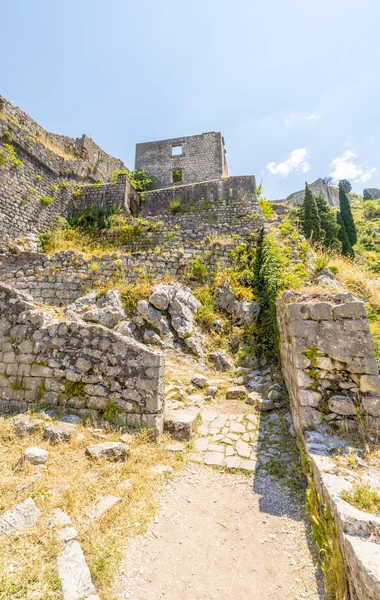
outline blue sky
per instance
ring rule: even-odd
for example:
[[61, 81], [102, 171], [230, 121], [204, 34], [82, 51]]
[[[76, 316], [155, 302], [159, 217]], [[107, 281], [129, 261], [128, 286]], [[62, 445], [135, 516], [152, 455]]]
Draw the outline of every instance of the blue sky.
[[336, 178], [350, 178], [355, 191], [361, 192], [364, 187], [380, 187], [380, 45], [378, 41], [380, 22], [380, 4], [379, 0], [222, 0], [193, 0], [189, 2], [166, 0], [68, 0], [60, 3], [49, 0], [16, 0], [2, 5], [2, 29], [1, 94], [22, 108], [48, 130], [76, 137], [86, 132], [108, 152], [124, 160], [128, 167], [133, 167], [135, 143], [217, 130], [224, 134], [231, 175], [254, 174], [258, 180], [263, 179], [265, 196], [274, 199], [283, 197], [321, 176], [333, 173]]

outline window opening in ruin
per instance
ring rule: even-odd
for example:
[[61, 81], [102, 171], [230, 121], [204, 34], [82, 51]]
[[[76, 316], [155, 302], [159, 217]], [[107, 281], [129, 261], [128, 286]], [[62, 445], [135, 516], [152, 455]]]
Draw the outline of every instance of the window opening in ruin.
[[182, 169], [177, 169], [172, 171], [172, 181], [173, 183], [182, 182]]
[[175, 156], [182, 155], [182, 145], [178, 144], [172, 146], [172, 156]]

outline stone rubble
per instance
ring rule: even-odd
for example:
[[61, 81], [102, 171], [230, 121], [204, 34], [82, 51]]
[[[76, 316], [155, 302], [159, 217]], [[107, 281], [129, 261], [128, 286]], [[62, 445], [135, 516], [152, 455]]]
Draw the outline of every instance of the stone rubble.
[[36, 523], [40, 517], [41, 513], [31, 498], [27, 498], [26, 500], [0, 515], [0, 536], [8, 536], [14, 533], [24, 532]]

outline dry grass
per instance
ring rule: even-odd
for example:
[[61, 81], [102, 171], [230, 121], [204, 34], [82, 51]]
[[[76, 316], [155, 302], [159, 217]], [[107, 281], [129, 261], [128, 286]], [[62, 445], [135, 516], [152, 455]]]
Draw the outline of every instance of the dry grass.
[[[164, 451], [160, 445], [149, 442], [143, 434], [135, 436], [131, 444], [131, 455], [124, 463], [93, 462], [84, 455], [87, 444], [103, 441], [95, 438], [85, 427], [78, 427], [76, 432], [84, 438], [53, 446], [43, 440], [41, 434], [19, 439], [14, 435], [10, 421], [0, 418], [0, 444], [2, 460], [0, 464], [0, 513], [31, 496], [43, 515], [36, 525], [26, 533], [0, 538], [0, 600], [57, 600], [62, 598], [56, 564], [56, 557], [63, 546], [56, 542], [54, 533], [47, 525], [48, 516], [54, 508], [60, 508], [69, 514], [78, 533], [78, 539], [81, 544], [96, 587], [103, 600], [114, 600], [114, 583], [120, 562], [125, 553], [129, 538], [141, 532], [158, 510], [157, 497], [164, 475], [154, 472], [153, 467], [159, 464], [181, 468], [184, 456]], [[17, 493], [17, 487], [28, 477], [36, 472], [37, 468], [25, 462], [15, 469], [25, 447], [37, 445], [48, 450], [49, 458], [41, 479], [26, 493]], [[106, 493], [121, 496], [122, 501], [97, 521], [90, 523], [85, 510]], [[127, 479], [131, 479], [132, 487], [129, 491], [121, 488], [117, 485]], [[117, 433], [108, 432], [107, 441], [119, 439]]]
[[75, 160], [75, 156], [71, 153], [66, 152], [60, 147], [53, 143], [52, 140], [39, 138], [35, 140], [40, 143], [55, 154], [61, 158], [65, 160], [70, 161]]

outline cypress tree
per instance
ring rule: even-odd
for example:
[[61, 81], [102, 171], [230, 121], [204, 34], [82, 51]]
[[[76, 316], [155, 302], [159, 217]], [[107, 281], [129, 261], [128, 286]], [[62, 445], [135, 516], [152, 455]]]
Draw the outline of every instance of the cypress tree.
[[341, 244], [339, 238], [339, 227], [334, 210], [330, 207], [324, 197], [320, 195], [316, 198], [316, 202], [321, 225], [322, 235], [321, 237], [323, 245], [329, 248], [335, 249], [341, 251]]
[[321, 226], [320, 219], [318, 214], [318, 210], [315, 197], [306, 182], [305, 189], [305, 194], [303, 206], [304, 216], [304, 220], [303, 227], [305, 236], [315, 241], [319, 241], [321, 234]]
[[342, 246], [342, 254], [346, 256], [354, 257], [354, 251], [351, 244], [346, 231], [344, 222], [341, 215], [340, 211], [338, 211], [337, 216], [337, 222], [340, 228], [338, 237], [341, 242]]
[[340, 182], [339, 187], [339, 201], [341, 218], [344, 224], [347, 236], [350, 243], [351, 247], [355, 245], [357, 241], [357, 235], [356, 228], [351, 210], [350, 204], [345, 190], [343, 185]]

